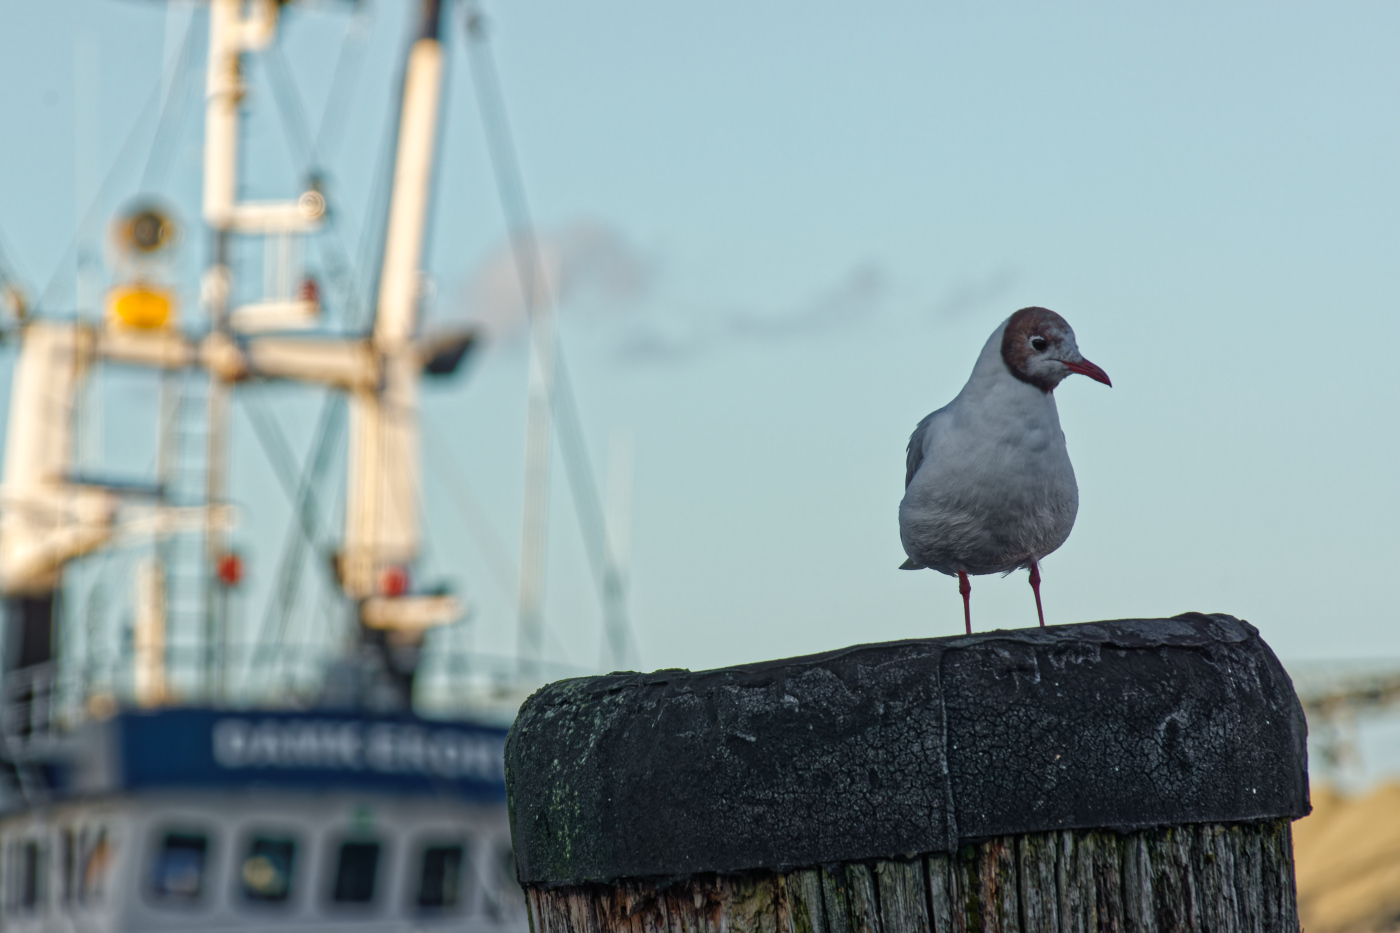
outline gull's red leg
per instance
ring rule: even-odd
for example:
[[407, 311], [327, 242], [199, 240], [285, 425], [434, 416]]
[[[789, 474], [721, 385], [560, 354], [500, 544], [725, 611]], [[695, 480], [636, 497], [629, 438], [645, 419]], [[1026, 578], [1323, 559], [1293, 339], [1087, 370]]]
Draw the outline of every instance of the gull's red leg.
[[971, 589], [969, 579], [964, 571], [958, 571], [959, 585], [959, 591], [963, 599], [965, 615], [966, 634], [972, 634], [970, 616], [970, 593]]
[[1029, 582], [1034, 592], [1040, 627], [1045, 626], [1039, 586], [1041, 581], [1037, 562], [1033, 559], [1030, 565]]

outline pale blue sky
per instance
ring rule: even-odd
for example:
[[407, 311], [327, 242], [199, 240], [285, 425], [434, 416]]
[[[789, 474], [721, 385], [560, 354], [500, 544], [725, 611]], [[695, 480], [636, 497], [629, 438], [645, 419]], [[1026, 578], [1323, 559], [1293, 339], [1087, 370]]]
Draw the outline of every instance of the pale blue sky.
[[[1042, 303], [1068, 318], [1086, 355], [1112, 374], [1113, 389], [1075, 378], [1056, 392], [1083, 503], [1073, 536], [1043, 565], [1050, 622], [1223, 610], [1251, 620], [1285, 659], [1400, 655], [1397, 453], [1400, 217], [1400, 10], [1390, 4], [1092, 4], [566, 3], [525, 1], [486, 7], [531, 206], [546, 235], [591, 230], [605, 260], [634, 275], [628, 291], [584, 278], [562, 308], [564, 338], [597, 471], [615, 427], [636, 439], [631, 613], [644, 667], [702, 667], [962, 629], [955, 581], [930, 572], [904, 573], [896, 521], [907, 435], [919, 418], [955, 395], [988, 333], [1016, 307]], [[72, 308], [72, 266], [58, 265], [76, 226], [75, 189], [106, 174], [159, 75], [159, 60], [189, 7], [167, 29], [165, 4], [114, 0], [0, 1], [0, 232], [23, 278], [42, 287], [59, 269], [58, 308]], [[519, 339], [499, 340], [456, 385], [430, 391], [426, 428], [440, 434], [513, 555], [518, 546], [526, 355]], [[498, 246], [503, 230], [457, 19], [432, 255], [438, 321], [480, 313], [477, 274]], [[363, 69], [329, 177], [354, 252], [407, 18], [402, 4], [376, 0]], [[599, 617], [561, 474], [555, 487], [548, 612], [556, 659], [587, 666], [599, 657]], [[428, 575], [452, 577], [476, 607], [474, 645], [493, 652], [513, 647], [513, 592], [497, 583], [454, 512], [434, 506]], [[283, 49], [316, 121], [345, 26], [342, 6], [290, 14]], [[297, 179], [267, 90], [260, 92], [249, 193], [286, 196]], [[1034, 624], [1032, 595], [1020, 575], [973, 580], [976, 629]], [[162, 188], [194, 218], [201, 89], [196, 85]], [[256, 583], [272, 576], [284, 512], [242, 529]], [[260, 466], [237, 491], [251, 511], [282, 496]], [[108, 210], [133, 191], [145, 165], [144, 143], [118, 178]], [[77, 127], [95, 127], [95, 168], [74, 160]], [[282, 408], [290, 433], [311, 422], [311, 400]], [[97, 47], [96, 79], [82, 77], [74, 56]], [[80, 118], [83, 80], [96, 89], [95, 118]], [[244, 465], [261, 463], [243, 421]], [[137, 385], [120, 397], [141, 406], [155, 397]], [[198, 232], [183, 247], [189, 263], [204, 255]]]

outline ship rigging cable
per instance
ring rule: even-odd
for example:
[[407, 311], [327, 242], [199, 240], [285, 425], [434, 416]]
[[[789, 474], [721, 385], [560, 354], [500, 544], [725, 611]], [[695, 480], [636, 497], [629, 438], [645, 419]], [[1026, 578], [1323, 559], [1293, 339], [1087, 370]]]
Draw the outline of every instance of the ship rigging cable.
[[[305, 573], [305, 560], [308, 555], [323, 568], [329, 568], [334, 549], [323, 542], [308, 540], [296, 524], [288, 528], [279, 565], [277, 602], [267, 609], [260, 643], [270, 644], [274, 650], [272, 667], [267, 676], [273, 681], [280, 670], [281, 648], [287, 644], [294, 610], [299, 598], [301, 582]], [[313, 519], [319, 509], [317, 493], [344, 424], [346, 407], [340, 399], [328, 398], [322, 407], [310, 453], [302, 472], [301, 482], [295, 507]], [[267, 628], [273, 620], [274, 607], [278, 613], [270, 637]], [[334, 579], [330, 591], [334, 592]]]
[[[269, 458], [280, 462], [278, 477], [295, 513], [287, 531], [277, 569], [277, 584], [265, 610], [258, 650], [245, 676], [250, 679], [270, 654], [273, 666], [268, 678], [275, 677], [278, 657], [288, 635], [292, 613], [300, 595], [304, 560], [308, 552], [314, 557], [324, 557], [325, 548], [314, 528], [318, 506], [314, 491], [329, 462], [329, 452], [339, 438], [344, 412], [344, 401], [329, 393], [322, 402], [313, 441], [295, 485], [289, 452], [274, 419], [251, 405], [245, 409]], [[304, 164], [306, 176], [318, 185], [324, 168], [321, 158], [326, 152], [307, 134], [307, 113], [300, 94], [278, 46], [271, 47], [265, 57], [266, 69], [286, 138]], [[361, 295], [350, 271], [338, 224], [339, 212], [332, 211], [316, 244], [341, 301], [342, 321], [351, 330], [364, 326], [365, 309], [373, 306], [371, 297]], [[387, 203], [388, 157], [392, 150], [386, 143], [381, 150], [360, 246], [362, 268], [376, 244], [377, 210]], [[322, 114], [317, 140], [324, 139], [339, 96], [334, 84]], [[335, 70], [339, 80], [353, 35], [348, 29]]]
[[176, 150], [175, 141], [179, 135], [188, 106], [198, 82], [186, 79], [195, 58], [194, 26], [198, 18], [191, 16], [175, 59], [173, 74], [166, 83], [162, 114], [148, 152], [140, 186], [142, 191], [151, 191], [159, 185], [168, 171], [171, 158]]
[[[276, 421], [265, 412], [247, 408], [259, 440], [270, 458], [280, 462], [279, 479], [302, 521], [289, 527], [277, 573], [278, 584], [265, 612], [260, 643], [273, 653], [269, 678], [276, 677], [280, 647], [286, 643], [293, 609], [298, 599], [306, 550], [323, 557], [324, 545], [313, 539], [316, 504], [313, 492], [327, 463], [329, 449], [338, 437], [344, 408], [340, 400], [328, 396], [323, 404], [317, 429], [295, 494], [291, 487], [291, 457]], [[307, 176], [317, 182], [322, 174], [324, 151], [319, 151], [305, 129], [309, 124], [302, 97], [279, 49], [274, 45], [266, 56], [266, 70], [288, 142], [305, 163]], [[359, 296], [346, 267], [344, 249], [332, 214], [320, 242], [322, 256], [344, 299], [343, 317], [351, 329], [364, 326], [364, 310], [374, 306], [372, 295]], [[363, 261], [375, 247], [383, 247], [373, 233], [381, 227], [387, 204], [390, 158], [396, 133], [386, 131], [375, 176], [376, 186], [369, 205], [361, 242], [362, 269], [378, 268], [378, 263]], [[325, 106], [317, 139], [324, 138], [339, 95], [334, 86]], [[353, 35], [348, 33], [335, 71], [340, 76]], [[262, 666], [255, 663], [248, 672], [249, 677]], [[372, 278], [366, 285], [372, 293], [376, 285]]]
[[[528, 318], [534, 319], [552, 299], [540, 273], [539, 248], [528, 209], [484, 18], [476, 3], [468, 0], [466, 7], [467, 48], [498, 191], [506, 221]], [[586, 452], [577, 405], [557, 338], [550, 334], [553, 346], [536, 348], [537, 354], [553, 354], [554, 370], [549, 400], [587, 553], [598, 586], [609, 636], [616, 653], [626, 654], [632, 647], [626, 613], [623, 580], [608, 547], [602, 507]], [[625, 666], [626, 658], [614, 657], [619, 666]]]
[[306, 163], [310, 172], [319, 173], [322, 164], [308, 129], [309, 121], [300, 97], [295, 89], [279, 44], [273, 44], [264, 53], [263, 57], [277, 103], [277, 109], [283, 121], [284, 129], [289, 141]]
[[248, 668], [244, 673], [244, 685], [249, 686], [253, 676], [266, 665], [272, 665], [264, 672], [270, 681], [278, 675], [294, 608], [299, 599], [305, 559], [308, 552], [318, 566], [328, 568], [332, 549], [327, 547], [317, 526], [319, 507], [317, 492], [343, 425], [345, 406], [329, 396], [321, 408], [310, 449], [300, 471], [296, 470], [290, 448], [274, 417], [259, 403], [245, 397], [244, 409], [293, 509], [278, 565], [275, 591], [269, 599]]
[[[162, 127], [170, 117], [170, 106], [175, 93], [163, 94], [164, 78], [158, 78], [137, 116], [97, 190], [52, 274], [33, 306], [37, 312], [46, 309], [56, 297], [55, 291], [69, 262], [76, 258], [80, 244], [100, 217], [103, 204], [108, 200], [120, 169], [134, 152], [143, 127], [152, 115], [158, 113], [156, 130], [152, 142], [161, 135]], [[176, 62], [182, 61], [191, 41], [193, 20], [175, 57]]]
[[322, 113], [316, 139], [315, 151], [322, 154], [327, 163], [331, 162], [339, 148], [346, 122], [342, 117], [343, 108], [359, 84], [374, 6], [361, 0], [355, 0], [355, 10], [349, 19], [333, 73], [329, 92]]
[[[560, 439], [567, 460], [583, 457], [583, 471], [578, 470], [578, 464], [570, 462], [570, 478], [576, 488], [581, 482], [589, 493], [580, 509], [580, 519], [591, 563], [602, 581], [601, 592], [610, 623], [609, 640], [616, 642], [617, 607], [623, 597], [619, 575], [604, 556], [600, 570], [600, 552], [594, 543], [603, 538], [601, 513], [591, 473], [587, 468], [586, 453], [582, 453], [581, 431], [577, 429], [576, 407], [567, 383], [561, 386], [556, 404], [563, 403], [570, 410], [566, 418], [573, 426], [571, 436]], [[312, 140], [305, 129], [309, 124], [303, 101], [280, 49], [274, 45], [265, 56], [266, 71], [274, 92], [273, 96], [289, 143], [306, 165], [308, 175], [318, 177], [322, 170], [322, 158], [325, 154]], [[298, 545], [306, 536], [297, 534], [294, 526], [290, 531], [277, 578], [284, 583], [278, 589], [274, 604], [269, 606], [264, 631], [266, 635], [270, 624], [275, 634], [270, 642], [280, 644], [285, 630], [286, 616], [290, 611], [289, 601], [294, 602], [298, 588], [295, 566], [299, 564], [301, 553]], [[500, 564], [500, 548], [492, 533], [481, 532], [476, 522], [469, 521], [469, 530], [491, 555], [488, 560], [498, 581], [507, 586], [508, 575]], [[327, 227], [333, 237], [329, 243], [323, 242], [323, 257], [331, 266], [332, 277], [338, 279], [346, 275], [342, 246], [334, 237], [334, 231]], [[529, 216], [523, 209], [523, 198], [518, 195], [520, 187], [517, 167], [513, 173], [517, 196], [512, 201], [520, 208], [506, 211], [515, 229], [521, 229], [520, 218], [524, 218], [524, 230], [529, 231]], [[326, 135], [338, 100], [345, 99], [333, 86], [322, 116], [318, 139]], [[321, 450], [330, 438], [319, 430], [305, 469], [311, 470], [313, 462], [322, 458]], [[353, 56], [346, 49], [351, 46], [353, 33], [349, 28], [336, 68], [337, 78], [348, 68], [344, 61]], [[342, 282], [336, 282], [346, 299], [345, 317], [353, 325], [361, 323], [351, 306], [350, 287]], [[266, 418], [256, 418], [260, 422], [257, 432], [260, 441], [277, 443]], [[387, 179], [387, 157], [391, 151], [386, 144], [381, 154], [380, 167], [375, 174], [376, 179]], [[283, 461], [283, 472], [288, 472], [285, 453], [280, 456], [269, 449], [269, 455]], [[376, 213], [375, 208], [382, 197], [376, 196], [369, 207], [370, 214]], [[367, 219], [365, 230], [366, 234], [375, 229], [372, 219]], [[505, 129], [502, 115], [493, 124], [499, 130]], [[498, 99], [495, 107], [487, 108], [498, 114], [502, 113]], [[375, 268], [375, 263], [361, 262], [362, 268]], [[300, 512], [305, 506], [298, 496], [297, 508]], [[391, 142], [395, 134], [386, 133], [383, 138]], [[380, 185], [379, 195], [387, 193], [387, 186]], [[280, 617], [275, 626], [271, 619]], [[305, 488], [306, 472], [301, 485]], [[490, 86], [496, 87], [494, 76]], [[371, 303], [366, 298], [365, 307]], [[250, 418], [257, 417], [250, 411]], [[569, 429], [561, 426], [561, 431]]]

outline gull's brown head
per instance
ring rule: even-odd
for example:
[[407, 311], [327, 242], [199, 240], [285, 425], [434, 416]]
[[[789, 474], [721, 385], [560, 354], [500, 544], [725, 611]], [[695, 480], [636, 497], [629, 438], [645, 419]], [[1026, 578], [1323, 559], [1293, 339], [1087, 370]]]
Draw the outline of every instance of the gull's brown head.
[[1109, 377], [1101, 368], [1084, 358], [1078, 349], [1073, 330], [1060, 315], [1043, 307], [1027, 307], [1015, 312], [1007, 322], [1003, 336], [1001, 354], [1007, 368], [1015, 377], [1048, 393], [1072, 373], [1078, 373], [1110, 386]]

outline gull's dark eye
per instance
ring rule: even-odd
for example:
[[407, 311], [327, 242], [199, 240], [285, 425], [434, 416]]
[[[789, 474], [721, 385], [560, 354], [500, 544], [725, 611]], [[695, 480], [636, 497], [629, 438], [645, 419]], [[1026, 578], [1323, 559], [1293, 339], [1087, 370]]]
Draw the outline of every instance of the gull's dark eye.
[[1030, 343], [1033, 349], [1038, 352], [1044, 351], [1048, 345], [1048, 341], [1044, 338], [1040, 336], [1035, 336], [1031, 338]]

